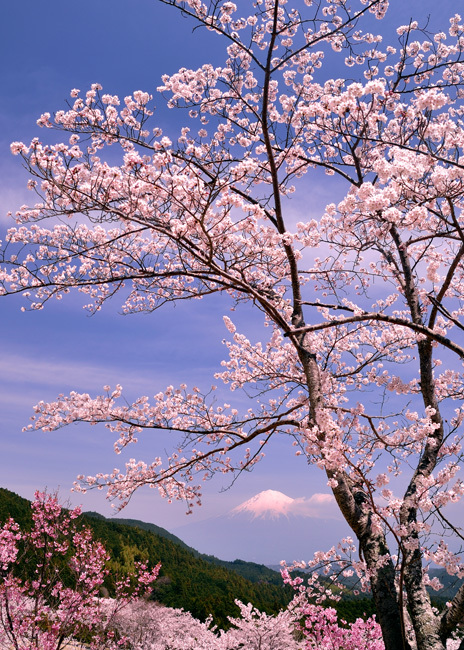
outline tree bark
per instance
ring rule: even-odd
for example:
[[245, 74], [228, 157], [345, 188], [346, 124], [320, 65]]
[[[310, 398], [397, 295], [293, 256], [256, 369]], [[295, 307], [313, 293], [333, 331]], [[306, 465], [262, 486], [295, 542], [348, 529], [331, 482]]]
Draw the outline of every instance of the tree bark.
[[402, 612], [402, 608], [397, 595], [395, 580], [395, 569], [391, 558], [382, 568], [378, 567], [379, 560], [389, 552], [384, 535], [378, 535], [368, 534], [359, 541], [367, 566], [376, 569], [370, 580], [373, 598], [375, 604], [377, 620], [381, 628], [386, 650], [412, 650], [407, 637]]
[[[458, 625], [459, 624], [464, 622], [464, 585], [462, 585], [450, 603], [449, 607], [446, 609], [441, 618], [439, 632], [443, 645], [445, 645], [452, 632], [455, 631]], [[464, 650], [464, 638], [461, 644], [458, 650]]]
[[418, 650], [445, 650], [446, 642], [443, 642], [439, 632], [439, 620], [433, 611], [429, 595], [423, 583], [422, 562], [421, 554], [419, 550], [415, 550], [405, 554], [405, 559], [406, 565], [404, 574], [406, 591], [408, 596], [408, 607], [415, 634]]
[[371, 521], [373, 512], [370, 508], [368, 498], [365, 492], [343, 473], [339, 472], [335, 473], [328, 472], [329, 478], [335, 478], [338, 484], [333, 490], [338, 505], [347, 522], [359, 540], [360, 550], [368, 568], [371, 572], [370, 579], [371, 587], [377, 615], [377, 619], [382, 631], [382, 635], [386, 650], [412, 650], [406, 634], [402, 612], [402, 607], [398, 597], [395, 579], [395, 569], [391, 558], [383, 559], [390, 554], [385, 535], [381, 532], [373, 531]]

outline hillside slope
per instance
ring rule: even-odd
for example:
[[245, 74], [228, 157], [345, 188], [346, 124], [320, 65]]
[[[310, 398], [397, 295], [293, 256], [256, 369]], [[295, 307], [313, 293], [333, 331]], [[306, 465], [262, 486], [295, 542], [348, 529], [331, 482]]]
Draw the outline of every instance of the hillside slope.
[[196, 557], [214, 565], [223, 567], [238, 574], [254, 583], [268, 583], [276, 585], [282, 585], [282, 579], [280, 574], [279, 567], [275, 570], [268, 567], [262, 564], [237, 559], [233, 561], [222, 560], [212, 555], [202, 553], [188, 545], [175, 535], [163, 528], [153, 524], [134, 519], [113, 518], [109, 519], [98, 513], [92, 512], [83, 512], [85, 516], [120, 524], [134, 527], [149, 531], [161, 536], [186, 549]]

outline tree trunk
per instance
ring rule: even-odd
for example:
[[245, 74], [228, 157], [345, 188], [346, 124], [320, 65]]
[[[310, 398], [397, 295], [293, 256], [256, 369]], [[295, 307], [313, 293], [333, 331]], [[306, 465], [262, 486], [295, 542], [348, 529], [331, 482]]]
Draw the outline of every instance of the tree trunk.
[[377, 620], [381, 628], [386, 650], [412, 650], [407, 637], [402, 612], [402, 607], [398, 597], [395, 581], [395, 569], [391, 558], [383, 566], [379, 567], [383, 557], [389, 553], [384, 535], [375, 535], [368, 532], [360, 541], [360, 546], [368, 568], [373, 568], [373, 574], [370, 579], [373, 598], [375, 604]]
[[408, 600], [408, 608], [415, 634], [418, 650], [445, 650], [446, 642], [442, 641], [439, 631], [439, 625], [440, 621], [433, 611], [429, 595], [423, 583], [422, 566], [421, 555], [419, 549], [412, 552], [405, 553], [405, 561], [406, 565], [404, 574], [405, 584]]
[[338, 484], [333, 490], [334, 495], [341, 511], [349, 525], [359, 540], [360, 552], [370, 572], [370, 582], [377, 615], [377, 619], [382, 631], [382, 635], [386, 650], [412, 650], [406, 635], [401, 604], [398, 597], [395, 579], [395, 569], [391, 559], [384, 560], [390, 553], [385, 536], [382, 532], [373, 532], [371, 522], [372, 513], [367, 496], [360, 486], [355, 484], [345, 473], [339, 472], [334, 473], [328, 472], [329, 478], [335, 478]]
[[[446, 641], [450, 636], [452, 632], [456, 630], [458, 625], [464, 621], [464, 585], [462, 585], [442, 615], [440, 625], [440, 634], [443, 645], [446, 646]], [[459, 650], [464, 650], [464, 638], [459, 647]]]

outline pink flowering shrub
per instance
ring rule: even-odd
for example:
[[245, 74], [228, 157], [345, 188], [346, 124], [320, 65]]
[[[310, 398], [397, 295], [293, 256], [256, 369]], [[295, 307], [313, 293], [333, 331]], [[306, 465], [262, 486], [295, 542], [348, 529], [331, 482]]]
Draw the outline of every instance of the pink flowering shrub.
[[[381, 628], [373, 616], [366, 619], [359, 618], [350, 624], [339, 618], [335, 608], [321, 605], [329, 600], [340, 600], [342, 591], [346, 589], [333, 570], [346, 566], [346, 561], [341, 557], [352, 549], [351, 538], [346, 538], [338, 546], [338, 551], [334, 547], [326, 553], [317, 552], [309, 563], [296, 563], [290, 568], [283, 562], [282, 576], [285, 583], [291, 585], [297, 594], [289, 607], [300, 622], [300, 626], [306, 642], [305, 649], [310, 650], [314, 649], [323, 650], [385, 650]], [[306, 582], [299, 576], [292, 578], [291, 571], [296, 568], [310, 570]], [[368, 591], [368, 583], [361, 581], [363, 590]], [[320, 580], [320, 570], [326, 575], [327, 580]], [[358, 568], [362, 580], [365, 576]]]
[[325, 608], [319, 605], [313, 605], [306, 603], [300, 608], [300, 613], [303, 618], [303, 631], [306, 641], [306, 649], [331, 650], [384, 650], [384, 646], [381, 629], [373, 616], [365, 620], [358, 618], [354, 623], [347, 625], [338, 620], [336, 610], [330, 607]]
[[91, 531], [78, 525], [76, 520], [81, 513], [80, 507], [67, 512], [58, 502], [57, 496], [37, 492], [32, 507], [32, 529], [23, 532], [11, 517], [0, 530], [0, 571], [2, 579], [0, 586], [0, 649], [5, 650], [61, 650], [74, 638], [85, 640], [87, 647], [112, 650], [126, 645], [126, 640], [117, 636], [114, 631], [113, 619], [135, 599], [147, 593], [158, 575], [160, 564], [149, 571], [145, 564], [138, 563], [133, 574], [116, 583], [116, 592], [110, 608], [104, 608], [99, 596], [100, 590], [109, 571], [107, 567], [109, 557], [103, 545], [92, 538]]

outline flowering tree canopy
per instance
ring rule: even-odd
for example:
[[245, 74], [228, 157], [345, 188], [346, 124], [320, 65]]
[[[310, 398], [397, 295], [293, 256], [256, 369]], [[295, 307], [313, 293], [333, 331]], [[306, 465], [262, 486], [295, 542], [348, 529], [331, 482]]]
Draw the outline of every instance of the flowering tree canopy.
[[90, 530], [84, 528], [75, 521], [81, 513], [80, 507], [68, 512], [61, 507], [56, 496], [37, 492], [32, 507], [33, 524], [31, 531], [23, 531], [11, 517], [0, 530], [0, 648], [7, 650], [60, 650], [76, 637], [85, 641], [88, 648], [114, 650], [127, 646], [122, 638], [115, 638], [114, 621], [133, 601], [148, 593], [160, 570], [160, 564], [149, 571], [146, 565], [139, 563], [134, 574], [123, 577], [116, 585], [115, 598], [105, 607], [99, 592], [109, 571], [107, 567], [109, 556], [101, 543], [93, 539]]
[[[189, 612], [160, 605], [151, 601], [138, 600], [134, 602], [127, 608], [122, 611], [113, 619], [115, 627], [123, 637], [130, 639], [131, 650], [224, 650], [220, 638], [215, 633], [210, 619], [203, 623], [193, 617]], [[109, 599], [108, 606], [112, 608], [112, 603]]]
[[[163, 496], [186, 499], [190, 507], [201, 498], [201, 480], [216, 472], [233, 473], [253, 468], [275, 436], [287, 436], [300, 454], [323, 471], [342, 513], [356, 537], [361, 557], [355, 568], [370, 584], [386, 649], [410, 648], [442, 650], [464, 614], [464, 589], [441, 614], [432, 609], [425, 564], [431, 560], [461, 578], [464, 568], [452, 544], [432, 542], [439, 524], [454, 538], [462, 536], [445, 507], [463, 497], [464, 483], [456, 477], [461, 460], [463, 408], [462, 343], [464, 231], [463, 204], [462, 119], [464, 26], [458, 14], [451, 18], [447, 32], [430, 33], [415, 20], [398, 28], [396, 41], [385, 46], [372, 25], [387, 12], [388, 0], [309, 0], [293, 9], [283, 0], [257, 0], [249, 15], [230, 1], [165, 0], [222, 39], [227, 47], [224, 63], [164, 76], [160, 88], [171, 108], [185, 109], [186, 122], [174, 140], [153, 124], [153, 97], [140, 90], [121, 100], [95, 84], [85, 94], [73, 89], [69, 108], [39, 118], [40, 126], [71, 134], [66, 144], [13, 143], [12, 152], [21, 156], [31, 175], [30, 188], [39, 194], [38, 204], [21, 207], [3, 245], [2, 294], [23, 293], [34, 310], [76, 288], [88, 297], [88, 310], [95, 312], [119, 293], [126, 313], [153, 312], [166, 303], [219, 294], [228, 296], [233, 307], [250, 304], [265, 327], [262, 341], [254, 344], [225, 316], [230, 342], [217, 380], [253, 398], [244, 413], [230, 404], [216, 406], [213, 391], [179, 385], [128, 404], [121, 400], [121, 387], [105, 387], [101, 396], [74, 393], [37, 406], [32, 428], [53, 430], [76, 421], [103, 422], [115, 433], [117, 453], [150, 429], [182, 432], [185, 442], [166, 459], [128, 462], [125, 469], [81, 479], [81, 488], [99, 485], [123, 506], [140, 485], [158, 486]], [[290, 198], [298, 191], [308, 200], [323, 171], [339, 199], [317, 215], [294, 219]], [[413, 642], [406, 635], [405, 604], [413, 625]]]
[[[252, 650], [302, 650], [304, 644], [295, 640], [295, 632], [298, 627], [298, 614], [302, 615], [298, 609], [295, 602], [290, 603], [286, 610], [280, 612], [275, 616], [269, 616], [253, 607], [250, 603], [246, 605], [237, 600], [236, 604], [240, 607], [240, 618], [228, 617], [233, 626], [222, 638], [224, 650], [237, 650], [241, 648], [248, 648]], [[321, 612], [324, 608], [318, 607]]]
[[251, 604], [245, 605], [237, 599], [236, 603], [240, 609], [240, 617], [228, 617], [233, 626], [227, 631], [211, 628], [211, 620], [202, 623], [192, 617], [190, 613], [141, 600], [132, 603], [113, 619], [116, 628], [124, 637], [130, 639], [132, 650], [298, 650], [319, 648], [323, 650], [384, 650], [380, 629], [374, 619], [358, 619], [351, 625], [339, 625], [335, 610], [318, 605], [310, 605], [305, 592], [297, 595], [285, 611], [281, 611], [275, 616], [270, 616], [254, 608]]

